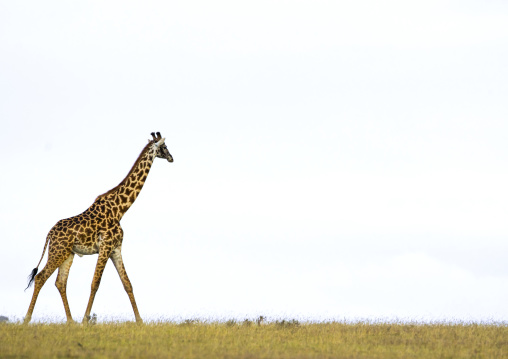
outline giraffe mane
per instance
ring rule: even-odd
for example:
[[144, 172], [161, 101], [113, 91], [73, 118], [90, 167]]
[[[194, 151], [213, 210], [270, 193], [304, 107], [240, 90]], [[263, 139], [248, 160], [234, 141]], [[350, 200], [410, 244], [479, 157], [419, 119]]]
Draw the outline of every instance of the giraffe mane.
[[150, 149], [151, 145], [156, 141], [152, 140], [149, 140], [148, 144], [145, 146], [139, 155], [135, 162], [126, 176], [118, 185], [104, 193], [98, 196], [95, 200], [96, 201], [98, 200], [97, 199], [105, 197], [114, 192], [121, 186], [124, 185], [127, 180], [141, 160], [146, 153]]

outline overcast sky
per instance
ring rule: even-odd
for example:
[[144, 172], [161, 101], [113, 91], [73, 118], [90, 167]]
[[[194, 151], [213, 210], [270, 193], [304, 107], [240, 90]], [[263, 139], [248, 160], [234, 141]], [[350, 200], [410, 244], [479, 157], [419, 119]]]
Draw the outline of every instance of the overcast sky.
[[[318, 319], [371, 319], [508, 321], [508, 104], [508, 4], [504, 1], [184, 1], [112, 1], [108, 2], [0, 1], [0, 153], [2, 165], [0, 215], [0, 314], [19, 319], [25, 315], [33, 290], [24, 291], [26, 278], [40, 258], [47, 233], [58, 220], [76, 215], [90, 206], [96, 196], [119, 184], [154, 131], [161, 131], [176, 162], [155, 161], [142, 193], [121, 222], [124, 232], [123, 256], [142, 318], [253, 318], [258, 316]], [[112, 264], [108, 263], [92, 311], [100, 318], [134, 319], [130, 304]], [[97, 256], [75, 257], [68, 280], [68, 297], [74, 320], [81, 320], [85, 310]], [[33, 319], [64, 320], [65, 314], [53, 275], [41, 290]]]

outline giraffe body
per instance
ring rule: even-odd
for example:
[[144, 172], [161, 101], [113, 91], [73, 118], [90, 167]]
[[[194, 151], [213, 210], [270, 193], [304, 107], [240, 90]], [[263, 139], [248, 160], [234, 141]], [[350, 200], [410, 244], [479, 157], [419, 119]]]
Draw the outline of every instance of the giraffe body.
[[103, 271], [108, 259], [112, 261], [120, 277], [131, 302], [137, 322], [142, 322], [134, 297], [131, 284], [126, 273], [121, 253], [123, 237], [123, 231], [120, 225], [120, 220], [136, 199], [144, 184], [155, 157], [163, 158], [173, 163], [173, 159], [164, 143], [164, 139], [157, 132], [157, 137], [152, 133], [153, 138], [144, 148], [127, 176], [119, 185], [107, 192], [97, 197], [93, 204], [81, 214], [70, 218], [61, 220], [55, 224], [48, 234], [39, 266], [49, 242], [48, 255], [48, 262], [38, 275], [36, 267], [32, 272], [29, 285], [34, 282], [34, 293], [25, 319], [25, 323], [30, 321], [40, 289], [55, 270], [59, 268], [56, 284], [62, 298], [68, 322], [73, 322], [67, 299], [66, 290], [67, 279], [75, 253], [79, 256], [86, 255], [98, 254], [98, 259], [91, 287], [91, 293], [83, 321], [88, 322], [94, 298], [100, 283]]

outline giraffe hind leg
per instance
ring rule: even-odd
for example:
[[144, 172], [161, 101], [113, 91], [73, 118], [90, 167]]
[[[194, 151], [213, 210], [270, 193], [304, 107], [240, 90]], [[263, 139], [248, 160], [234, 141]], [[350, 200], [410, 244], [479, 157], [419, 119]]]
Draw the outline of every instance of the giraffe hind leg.
[[67, 298], [66, 292], [66, 288], [69, 271], [73, 261], [74, 253], [71, 253], [64, 261], [60, 266], [58, 271], [58, 275], [55, 284], [61, 295], [65, 310], [68, 323], [73, 323], [74, 321], [71, 314], [70, 309]]
[[31, 302], [28, 309], [27, 313], [24, 319], [24, 323], [28, 323], [31, 319], [32, 314], [40, 291], [47, 280], [53, 273], [64, 261], [68, 256], [57, 255], [60, 253], [53, 253], [56, 251], [51, 251], [51, 246], [48, 255], [48, 260], [45, 266], [40, 273], [35, 276], [34, 283], [34, 290]]

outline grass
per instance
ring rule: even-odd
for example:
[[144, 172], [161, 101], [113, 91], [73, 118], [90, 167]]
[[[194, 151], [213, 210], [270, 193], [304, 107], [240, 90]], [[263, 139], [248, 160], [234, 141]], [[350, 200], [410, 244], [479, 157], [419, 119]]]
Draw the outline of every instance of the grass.
[[92, 325], [43, 323], [26, 325], [18, 324], [0, 324], [0, 358], [205, 358], [497, 358], [508, 357], [508, 324], [440, 323], [431, 324], [405, 323], [369, 323], [365, 322], [349, 323], [340, 322], [302, 323], [295, 320], [281, 320], [262, 324], [249, 320], [242, 321], [208, 322], [187, 320], [180, 323], [170, 322], [152, 322], [145, 324], [111, 322]]

